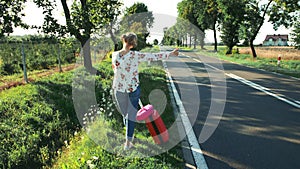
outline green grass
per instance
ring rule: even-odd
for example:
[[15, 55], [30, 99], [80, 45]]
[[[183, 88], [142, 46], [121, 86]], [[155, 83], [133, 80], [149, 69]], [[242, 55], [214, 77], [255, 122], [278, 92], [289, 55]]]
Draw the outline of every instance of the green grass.
[[[160, 146], [155, 145], [144, 123], [137, 123], [135, 131], [135, 148], [130, 150], [129, 152], [124, 152], [123, 147], [125, 130], [122, 124], [122, 117], [116, 110], [113, 105], [109, 110], [105, 110], [111, 102], [111, 97], [106, 96], [105, 98], [106, 106], [99, 105], [100, 108], [93, 112], [98, 112], [98, 115], [95, 116], [97, 120], [92, 120], [86, 128], [81, 130], [63, 150], [57, 161], [52, 168], [72, 169], [83, 168], [150, 168], [148, 169], [157, 168], [170, 169], [183, 168], [184, 166], [181, 149], [180, 145], [176, 145], [173, 147], [168, 147], [168, 150], [160, 149]], [[147, 66], [147, 62], [140, 67], [141, 95], [141, 99], [144, 104], [149, 103], [149, 94], [156, 89], [165, 93], [167, 100], [167, 104], [164, 112], [162, 115], [163, 120], [168, 128], [174, 124], [175, 119], [169, 97], [165, 73], [161, 66], [161, 62], [153, 62], [151, 66]], [[172, 135], [179, 135], [176, 133], [169, 133]]]
[[235, 54], [229, 55], [225, 55], [226, 47], [222, 46], [218, 47], [219, 53], [211, 52], [212, 48], [213, 47], [209, 46], [204, 48], [208, 49], [206, 50], [200, 50], [199, 47], [195, 50], [190, 49], [190, 52], [191, 51], [207, 56], [215, 57], [219, 58], [223, 60], [229, 61], [251, 67], [256, 68], [262, 69], [270, 72], [274, 72], [294, 77], [300, 78], [300, 60], [282, 60], [280, 66], [277, 66], [277, 60], [275, 59], [263, 58], [258, 56], [255, 60], [252, 56], [253, 55], [245, 54], [239, 54], [236, 52], [236, 48], [234, 48], [233, 53]]
[[161, 51], [160, 50], [159, 46], [157, 45], [156, 45], [152, 47], [147, 47], [141, 50], [141, 52], [146, 52], [153, 53]]
[[33, 83], [3, 91], [0, 94], [0, 123], [0, 152], [0, 168], [40, 168], [43, 166], [51, 165], [56, 154], [56, 150], [63, 145], [64, 141], [69, 139], [71, 134], [76, 130], [78, 123], [73, 113], [75, 108], [72, 105], [72, 97], [71, 93], [72, 73], [68, 72], [61, 74], [54, 74], [53, 76], [37, 81]]
[[[0, 86], [5, 85], [5, 83], [14, 82], [20, 82], [24, 80], [24, 74], [22, 71], [21, 73], [17, 73], [10, 75], [0, 75]], [[54, 70], [44, 69], [42, 70], [37, 70], [27, 71], [27, 77], [31, 79], [32, 80], [36, 80], [41, 78], [38, 75], [42, 73], [46, 73], [52, 71], [53, 71], [54, 74]], [[75, 64], [66, 64], [61, 66], [63, 67], [61, 68], [68, 66], [73, 65]]]
[[[181, 146], [175, 145], [163, 153], [143, 158], [139, 153], [140, 151], [151, 149], [154, 154], [156, 149], [152, 150], [154, 143], [144, 123], [137, 124], [136, 129], [136, 138], [141, 141], [136, 142], [136, 150], [131, 151], [134, 154], [123, 157], [122, 143], [124, 142], [124, 129], [122, 123], [122, 117], [115, 109], [109, 92], [112, 81], [113, 74], [110, 60], [106, 60], [95, 66], [106, 77], [91, 76], [81, 68], [70, 72], [56, 73], [48, 77], [38, 78], [33, 82], [23, 86], [16, 87], [0, 92], [0, 152], [0, 168], [75, 168], [88, 168], [93, 166], [97, 168], [183, 168], [183, 163], [181, 151]], [[168, 128], [174, 123], [175, 119], [170, 102], [166, 80], [165, 73], [159, 62], [150, 67], [146, 64], [140, 68], [141, 86], [142, 93], [141, 98], [144, 103], [149, 103], [148, 96], [150, 92], [157, 88], [165, 93], [168, 103], [162, 116]], [[112, 146], [106, 142], [99, 144], [86, 132], [88, 127], [92, 130], [98, 131], [101, 126], [107, 129], [94, 135], [98, 138], [106, 138], [102, 136], [112, 135], [117, 144]], [[87, 124], [84, 130], [78, 121], [85, 118], [87, 122], [92, 120], [90, 113], [95, 115], [99, 112], [100, 116], [96, 122]], [[94, 93], [98, 104], [99, 111], [93, 111], [95, 106], [86, 101]], [[95, 93], [86, 88], [86, 84], [92, 84], [94, 78], [95, 80]], [[74, 106], [80, 106], [84, 111], [77, 115]], [[115, 130], [122, 134], [114, 136]], [[79, 98], [74, 98], [74, 92], [76, 92]], [[79, 99], [75, 103], [73, 99]], [[172, 134], [176, 135], [176, 131]]]

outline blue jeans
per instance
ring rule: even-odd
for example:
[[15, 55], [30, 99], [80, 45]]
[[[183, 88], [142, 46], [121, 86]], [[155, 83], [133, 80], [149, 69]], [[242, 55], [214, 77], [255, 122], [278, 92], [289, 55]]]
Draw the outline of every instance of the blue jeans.
[[124, 121], [123, 121], [126, 127], [126, 139], [130, 141], [134, 140], [133, 139], [134, 129], [135, 127], [136, 117], [138, 109], [138, 104], [140, 96], [140, 88], [139, 86], [136, 90], [130, 93], [122, 92], [117, 92], [119, 91], [114, 92], [115, 100], [119, 111], [123, 116]]

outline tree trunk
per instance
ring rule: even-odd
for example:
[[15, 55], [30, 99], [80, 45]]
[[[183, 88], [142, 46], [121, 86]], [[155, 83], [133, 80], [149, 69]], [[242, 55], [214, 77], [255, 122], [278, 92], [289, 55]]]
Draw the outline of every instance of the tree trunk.
[[186, 34], [185, 38], [186, 44], [185, 42], [185, 47], [188, 47], [188, 35]]
[[96, 74], [96, 69], [93, 68], [92, 63], [91, 57], [90, 44], [90, 39], [82, 41], [81, 42], [82, 50], [83, 50], [84, 66], [90, 73]]
[[253, 41], [255, 40], [250, 40], [250, 46], [252, 53], [253, 58], [256, 58], [257, 56], [254, 46]]
[[263, 11], [264, 11], [261, 21], [253, 35], [250, 39], [250, 45], [252, 53], [253, 58], [256, 58], [257, 56], [253, 43], [259, 31], [264, 23], [264, 19], [267, 13], [269, 7], [274, 0], [270, 0], [269, 2]]
[[227, 55], [232, 54], [232, 52], [233, 46], [229, 46], [227, 51], [226, 54]]
[[189, 35], [189, 39], [190, 37], [189, 42], [190, 40], [189, 44], [189, 48], [191, 48], [192, 42], [192, 37], [193, 36]]
[[109, 33], [114, 44], [114, 51], [117, 51], [118, 49], [118, 43], [115, 36], [113, 32], [113, 22], [111, 22], [109, 26]]
[[197, 43], [197, 35], [195, 33], [194, 38], [194, 49], [196, 49]]
[[205, 42], [204, 41], [205, 37], [205, 33], [206, 32], [202, 31], [200, 37], [200, 41], [201, 49], [206, 49], [204, 48]]
[[214, 37], [214, 51], [217, 52], [217, 44], [218, 46], [217, 37], [217, 33], [216, 28], [214, 23], [213, 27]]

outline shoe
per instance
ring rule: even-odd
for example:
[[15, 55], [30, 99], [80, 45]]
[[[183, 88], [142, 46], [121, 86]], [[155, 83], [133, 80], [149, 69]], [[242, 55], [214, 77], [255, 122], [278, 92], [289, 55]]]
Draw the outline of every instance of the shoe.
[[131, 142], [128, 146], [124, 144], [124, 150], [128, 150], [132, 148], [133, 147], [134, 147], [132, 143]]

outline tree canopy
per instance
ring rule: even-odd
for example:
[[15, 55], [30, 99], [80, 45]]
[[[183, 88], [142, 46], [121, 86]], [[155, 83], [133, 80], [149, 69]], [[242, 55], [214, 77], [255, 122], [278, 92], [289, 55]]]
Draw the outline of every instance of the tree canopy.
[[14, 27], [18, 27], [20, 26], [24, 28], [28, 28], [29, 27], [27, 24], [23, 23], [22, 18], [22, 17], [26, 15], [21, 11], [24, 9], [24, 3], [27, 1], [25, 0], [2, 0], [0, 3], [0, 37], [2, 37], [6, 34], [14, 33], [13, 32]]
[[53, 16], [53, 11], [55, 8], [55, 4], [51, 3], [50, 0], [33, 0], [37, 5], [43, 9], [45, 16], [43, 27], [43, 31], [46, 33], [51, 34], [51, 33], [56, 35], [61, 36], [68, 33], [72, 36], [74, 36], [78, 39], [81, 44], [83, 50], [84, 60], [84, 66], [88, 69], [93, 71], [91, 60], [90, 47], [90, 42], [91, 34], [109, 24], [114, 18], [120, 14], [120, 7], [123, 4], [116, 0], [88, 0], [74, 1], [70, 6], [66, 0], [61, 0], [61, 4], [63, 8], [66, 22], [66, 25], [60, 25], [57, 21]]
[[135, 46], [136, 51], [146, 47], [147, 45], [147, 38], [150, 34], [149, 30], [152, 26], [154, 21], [153, 13], [150, 11], [148, 11], [148, 7], [143, 3], [138, 2], [136, 3], [135, 3], [131, 6], [125, 9], [124, 17], [122, 18], [121, 25], [121, 33], [131, 32], [135, 32], [137, 34], [138, 38], [138, 44], [136, 48]]

